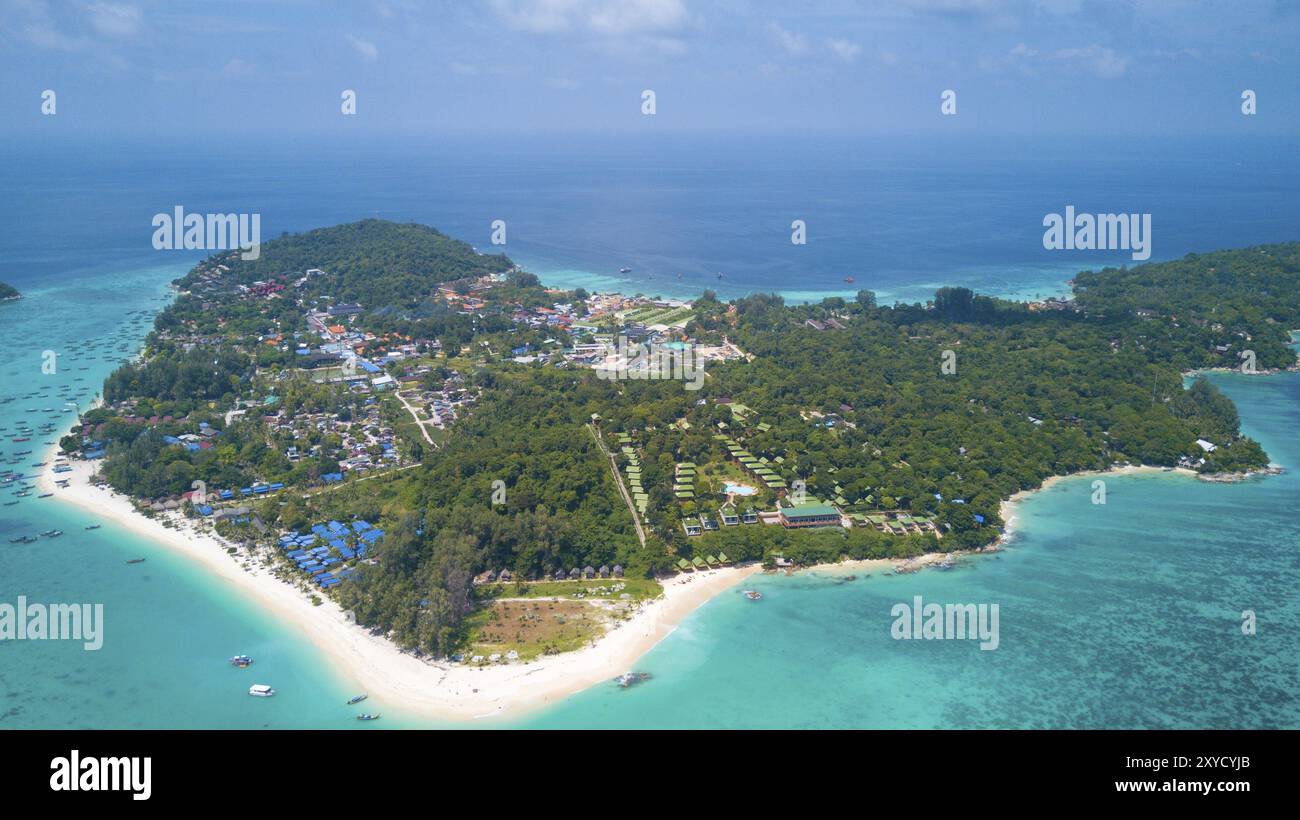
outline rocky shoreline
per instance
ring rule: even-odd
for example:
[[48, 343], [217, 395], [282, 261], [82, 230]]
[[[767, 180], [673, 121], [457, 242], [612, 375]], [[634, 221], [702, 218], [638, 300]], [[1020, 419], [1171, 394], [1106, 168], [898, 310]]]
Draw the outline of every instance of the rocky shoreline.
[[1270, 465], [1261, 469], [1242, 472], [1197, 474], [1198, 480], [1213, 483], [1237, 483], [1250, 480], [1256, 477], [1281, 475], [1284, 471], [1282, 467], [1275, 465]]

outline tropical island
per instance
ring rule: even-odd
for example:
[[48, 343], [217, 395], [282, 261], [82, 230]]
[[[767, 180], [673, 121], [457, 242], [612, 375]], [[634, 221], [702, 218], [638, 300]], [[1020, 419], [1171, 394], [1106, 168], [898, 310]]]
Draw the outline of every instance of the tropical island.
[[764, 293], [725, 302], [709, 291], [692, 301], [550, 289], [503, 255], [485, 255], [426, 226], [367, 220], [271, 240], [256, 261], [228, 252], [207, 258], [176, 283], [177, 298], [158, 316], [141, 358], [111, 374], [99, 405], [59, 444], [144, 513], [210, 529], [287, 581], [352, 613], [358, 623], [404, 648], [477, 666], [524, 661], [584, 647], [661, 595], [663, 583], [738, 564], [791, 567], [851, 559], [898, 559], [990, 547], [1003, 535], [1002, 502], [1055, 476], [1132, 465], [1179, 468], [1210, 477], [1266, 469], [1268, 454], [1241, 433], [1235, 405], [1207, 381], [1184, 374], [1210, 368], [1284, 369], [1297, 364], [1286, 331], [1300, 325], [1300, 243], [1192, 255], [1176, 261], [1078, 274], [1071, 298], [1021, 304], [943, 287], [925, 304], [879, 305], [871, 292], [798, 306]]
[[0, 282], [0, 302], [4, 301], [15, 300], [21, 298], [21, 294], [13, 287], [3, 282]]

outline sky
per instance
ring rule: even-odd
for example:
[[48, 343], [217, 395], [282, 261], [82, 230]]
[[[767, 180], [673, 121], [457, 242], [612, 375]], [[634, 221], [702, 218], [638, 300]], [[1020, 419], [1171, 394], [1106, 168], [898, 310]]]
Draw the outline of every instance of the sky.
[[[284, 133], [496, 134], [689, 132], [1134, 134], [1224, 133], [1300, 135], [1300, 3], [1265, 0], [839, 0], [356, 0], [204, 0], [0, 0], [0, 129], [9, 134], [88, 133]], [[1242, 92], [1255, 92], [1256, 115], [1242, 115]], [[945, 90], [955, 91], [956, 115], [940, 110]], [[56, 115], [42, 114], [42, 94], [53, 90]], [[356, 114], [342, 114], [343, 93], [355, 92]], [[643, 114], [643, 92], [654, 91], [654, 116]]]

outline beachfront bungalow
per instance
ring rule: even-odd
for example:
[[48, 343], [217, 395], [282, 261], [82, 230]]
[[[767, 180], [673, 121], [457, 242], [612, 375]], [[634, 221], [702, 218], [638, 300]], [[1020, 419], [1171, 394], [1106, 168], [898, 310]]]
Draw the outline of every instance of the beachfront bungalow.
[[569, 571], [568, 576], [569, 580], [579, 580], [581, 576], [581, 572], [578, 568], [574, 567]]
[[685, 572], [694, 571], [690, 562], [684, 558], [678, 560], [676, 565], [680, 572]]
[[612, 570], [612, 575], [616, 578], [620, 578], [624, 577], [624, 570], [622, 566], [616, 564]]
[[788, 528], [835, 526], [840, 525], [841, 517], [839, 511], [830, 505], [813, 503], [784, 507], [778, 504], [778, 511], [781, 525]]
[[610, 574], [610, 570], [608, 565], [602, 565], [597, 572], [600, 578], [608, 578]]
[[595, 576], [596, 571], [591, 565], [587, 565], [582, 571], [582, 579], [589, 579]]

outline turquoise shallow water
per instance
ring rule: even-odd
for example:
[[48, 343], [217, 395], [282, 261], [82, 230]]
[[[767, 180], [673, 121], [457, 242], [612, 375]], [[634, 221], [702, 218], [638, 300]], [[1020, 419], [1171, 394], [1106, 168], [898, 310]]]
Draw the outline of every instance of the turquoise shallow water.
[[[183, 557], [53, 499], [15, 498], [6, 484], [0, 500], [20, 503], [0, 508], [0, 601], [16, 604], [19, 594], [34, 603], [99, 603], [104, 605], [104, 646], [87, 652], [75, 641], [7, 641], [0, 643], [0, 727], [320, 727], [353, 725], [342, 705], [347, 689], [297, 633], [276, 625], [238, 592], [210, 579]], [[187, 268], [183, 265], [101, 271], [97, 277], [24, 289], [25, 299], [0, 306], [0, 347], [8, 353], [0, 366], [0, 396], [35, 396], [0, 405], [0, 458], [6, 468], [33, 474], [55, 436], [33, 435], [29, 443], [12, 443], [18, 422], [58, 421], [61, 431], [74, 417], [42, 411], [61, 408], [65, 394], [87, 407], [115, 362], [134, 354], [153, 313], [166, 304], [166, 283]], [[272, 682], [283, 695], [266, 701], [248, 698], [246, 688], [255, 681]], [[9, 538], [61, 528], [66, 535], [29, 544], [9, 544]], [[258, 658], [253, 670], [236, 671], [223, 660], [240, 652]], [[57, 373], [43, 374], [41, 354], [45, 349], [57, 352]], [[8, 464], [14, 452], [31, 449], [19, 464]], [[86, 344], [108, 339], [98, 350], [86, 350]], [[145, 563], [127, 565], [127, 559], [146, 557]], [[104, 523], [101, 530], [85, 531], [93, 523]]]

